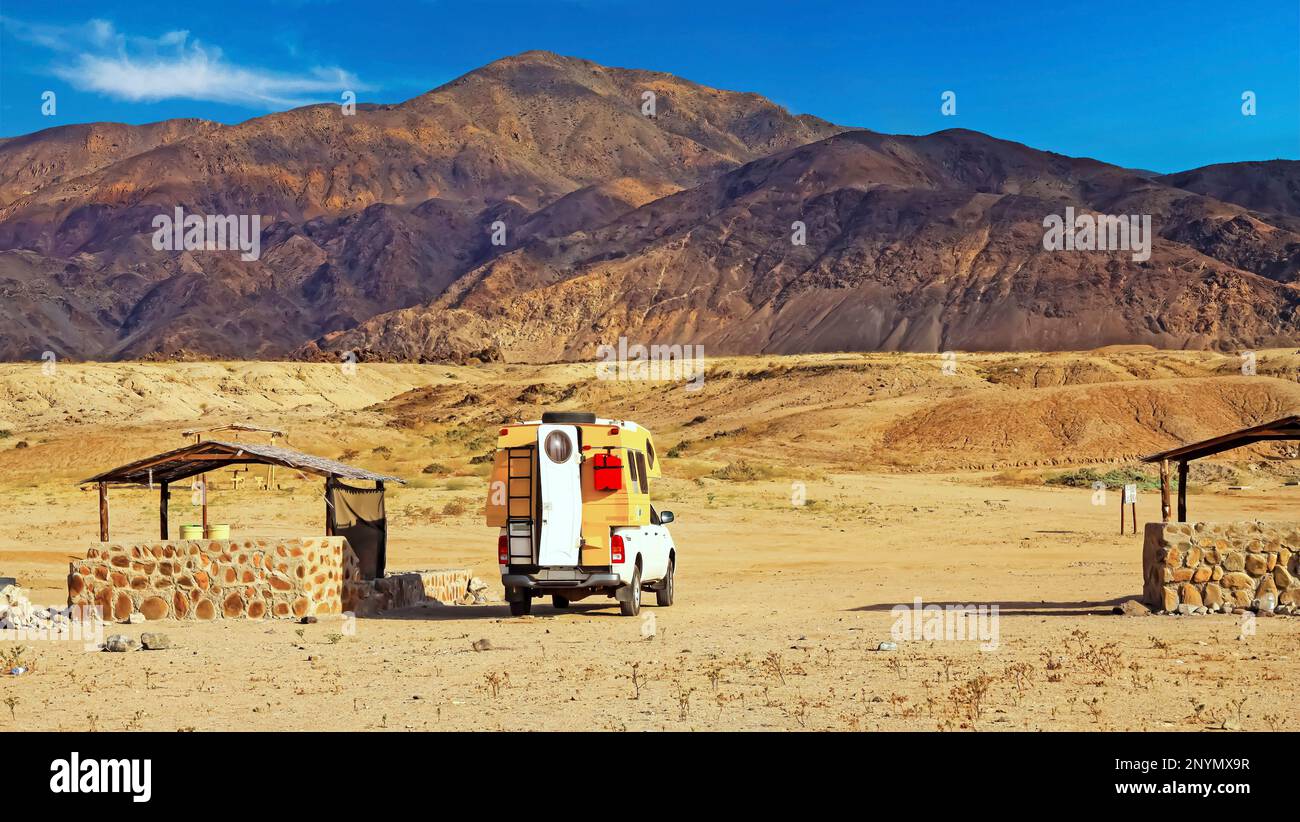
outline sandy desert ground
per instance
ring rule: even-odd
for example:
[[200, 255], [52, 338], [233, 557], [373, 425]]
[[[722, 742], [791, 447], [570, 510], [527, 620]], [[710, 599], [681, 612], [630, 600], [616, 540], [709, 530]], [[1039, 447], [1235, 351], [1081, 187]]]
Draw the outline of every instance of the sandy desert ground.
[[[1133, 467], [1136, 456], [1300, 409], [1300, 357], [1290, 351], [1258, 352], [1255, 375], [1243, 376], [1237, 356], [1134, 348], [1085, 353], [958, 355], [954, 369], [935, 355], [883, 354], [711, 359], [702, 391], [689, 392], [675, 382], [599, 382], [591, 365], [359, 365], [351, 376], [328, 364], [265, 363], [63, 364], [47, 376], [39, 363], [0, 365], [0, 575], [17, 576], [39, 604], [63, 604], [66, 564], [93, 543], [97, 526], [95, 495], [76, 481], [110, 467], [183, 443], [181, 429], [239, 421], [284, 428], [293, 447], [407, 477], [411, 485], [390, 491], [390, 568], [471, 567], [499, 596], [493, 534], [481, 521], [486, 453], [501, 420], [536, 417], [543, 408], [583, 408], [644, 423], [669, 455], [654, 497], [677, 514], [678, 594], [673, 608], [646, 607], [656, 632], [647, 640], [644, 619], [621, 618], [610, 600], [586, 600], [563, 612], [539, 603], [531, 617], [511, 618], [505, 605], [421, 607], [355, 622], [352, 634], [341, 619], [122, 625], [122, 634], [163, 629], [175, 643], [171, 650], [122, 654], [86, 652], [78, 642], [0, 643], [0, 653], [32, 670], [0, 679], [0, 729], [70, 730], [919, 729], [1298, 729], [1282, 685], [1300, 674], [1300, 619], [1262, 617], [1245, 637], [1241, 616], [1116, 616], [1111, 608], [1141, 592], [1141, 535], [1118, 535], [1117, 494], [1098, 507], [1090, 489], [1046, 482], [1068, 470]], [[1193, 519], [1291, 518], [1300, 495], [1281, 447], [1234, 453], [1194, 474], [1190, 506]], [[283, 477], [284, 491], [214, 489], [213, 514], [240, 535], [320, 533], [322, 514], [317, 485]], [[997, 649], [972, 641], [914, 640], [887, 652], [895, 604], [923, 602], [999, 605]], [[152, 536], [157, 498], [143, 491], [113, 490], [114, 536]], [[1138, 502], [1139, 523], [1158, 518], [1158, 493], [1145, 490]], [[178, 494], [173, 524], [194, 515]]]

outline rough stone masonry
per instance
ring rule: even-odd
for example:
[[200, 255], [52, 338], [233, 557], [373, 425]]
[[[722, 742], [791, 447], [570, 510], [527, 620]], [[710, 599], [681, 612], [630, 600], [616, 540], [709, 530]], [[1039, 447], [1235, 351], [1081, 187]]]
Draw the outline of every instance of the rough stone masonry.
[[105, 618], [122, 622], [137, 611], [149, 620], [172, 618], [206, 620], [225, 618], [299, 617], [342, 613], [343, 582], [361, 579], [355, 557], [343, 536], [275, 539], [158, 541], [90, 547], [85, 559], [69, 564], [68, 595], [69, 605], [99, 605]]
[[137, 612], [147, 620], [169, 619], [204, 620], [246, 618], [296, 618], [351, 612], [360, 617], [432, 600], [449, 604], [479, 603], [483, 598], [471, 583], [469, 570], [453, 569], [397, 573], [378, 580], [363, 580], [357, 558], [344, 536], [291, 538], [253, 538], [241, 540], [177, 540], [91, 546], [85, 559], [70, 563], [68, 579], [68, 605], [98, 605], [105, 620], [125, 621]]
[[1150, 606], [1165, 613], [1220, 612], [1242, 607], [1281, 613], [1300, 612], [1300, 522], [1241, 521], [1221, 523], [1148, 523], [1145, 530], [1143, 554], [1144, 600]]

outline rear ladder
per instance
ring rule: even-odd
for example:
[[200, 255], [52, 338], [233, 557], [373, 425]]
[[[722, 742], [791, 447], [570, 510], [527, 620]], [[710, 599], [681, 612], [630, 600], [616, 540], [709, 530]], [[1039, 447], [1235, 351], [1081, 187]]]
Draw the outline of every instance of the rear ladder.
[[511, 565], [536, 565], [536, 518], [533, 504], [534, 494], [534, 477], [532, 469], [535, 455], [535, 446], [507, 448], [507, 533], [509, 541], [509, 561]]

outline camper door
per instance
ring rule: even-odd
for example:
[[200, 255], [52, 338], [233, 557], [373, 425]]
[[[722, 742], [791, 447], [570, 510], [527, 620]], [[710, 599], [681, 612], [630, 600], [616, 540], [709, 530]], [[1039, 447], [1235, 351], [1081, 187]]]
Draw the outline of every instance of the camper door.
[[538, 565], [547, 566], [578, 566], [580, 559], [582, 504], [579, 459], [578, 430], [576, 426], [543, 424], [538, 427], [538, 446], [540, 471], [541, 521]]

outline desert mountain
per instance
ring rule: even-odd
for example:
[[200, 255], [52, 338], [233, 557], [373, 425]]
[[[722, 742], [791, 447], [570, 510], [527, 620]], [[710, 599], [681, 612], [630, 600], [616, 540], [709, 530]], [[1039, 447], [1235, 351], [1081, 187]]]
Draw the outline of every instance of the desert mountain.
[[[500, 60], [399, 106], [360, 106], [352, 117], [333, 104], [305, 107], [226, 127], [175, 122], [140, 128], [99, 126], [52, 130], [0, 143], [0, 287], [8, 298], [0, 316], [9, 331], [0, 336], [0, 357], [32, 357], [49, 348], [77, 358], [121, 358], [160, 355], [281, 356], [324, 332], [346, 329], [380, 312], [424, 302], [501, 248], [489, 244], [490, 224], [502, 220], [513, 243], [606, 222], [631, 208], [767, 154], [827, 136], [840, 129], [812, 117], [795, 117], [757, 95], [714, 90], [658, 73], [610, 68], [538, 51]], [[179, 206], [190, 214], [264, 214], [262, 257], [246, 264], [232, 253], [157, 252], [151, 247], [152, 219]], [[654, 93], [655, 117], [642, 114], [646, 92]]]
[[[710, 89], [665, 74], [614, 68], [543, 52], [528, 52], [490, 64], [403, 104], [359, 106], [351, 117], [334, 105], [309, 106], [226, 126], [189, 119], [137, 127], [103, 124], [50, 129], [0, 144], [0, 359], [34, 358], [49, 349], [66, 358], [234, 357], [335, 357], [342, 349], [381, 359], [591, 358], [597, 345], [624, 334], [645, 342], [702, 343], [714, 354], [854, 349], [1075, 348], [1120, 342], [1183, 347], [1294, 345], [1300, 217], [1270, 163], [1157, 177], [956, 130], [913, 138], [852, 131], [787, 111], [756, 95]], [[1048, 252], [1043, 249], [1043, 218], [1069, 207], [1108, 214], [1150, 214], [1156, 236], [1149, 259], [1135, 261], [1129, 252]], [[188, 214], [261, 214], [260, 258], [244, 263], [236, 251], [157, 251], [151, 245], [153, 219], [180, 207]], [[790, 242], [795, 222], [806, 226], [806, 245]]]
[[[700, 343], [713, 353], [784, 353], [843, 350], [1078, 349], [1125, 342], [1173, 348], [1294, 344], [1300, 237], [1285, 220], [1275, 225], [1237, 205], [1185, 191], [1104, 163], [1052, 154], [960, 129], [916, 138], [852, 131], [762, 158], [695, 187], [644, 205], [598, 229], [524, 245], [473, 270], [431, 304], [384, 314], [322, 344], [382, 358], [461, 357], [488, 338], [509, 359], [542, 360], [556, 357], [595, 359], [598, 345], [625, 335], [642, 341]], [[1095, 213], [1152, 215], [1153, 239], [1149, 260], [1136, 260], [1131, 252], [1044, 251], [1044, 217], [1069, 208]], [[806, 246], [791, 242], [794, 223], [806, 226]]]
[[1167, 184], [1235, 204], [1268, 215], [1283, 215], [1300, 218], [1300, 161], [1274, 160], [1269, 161], [1217, 164], [1165, 176], [1160, 179]]
[[7, 204], [47, 186], [54, 185], [100, 170], [118, 161], [154, 148], [222, 128], [221, 124], [195, 119], [178, 119], [137, 126], [114, 123], [95, 123], [57, 127], [14, 138], [0, 139], [0, 205]]

